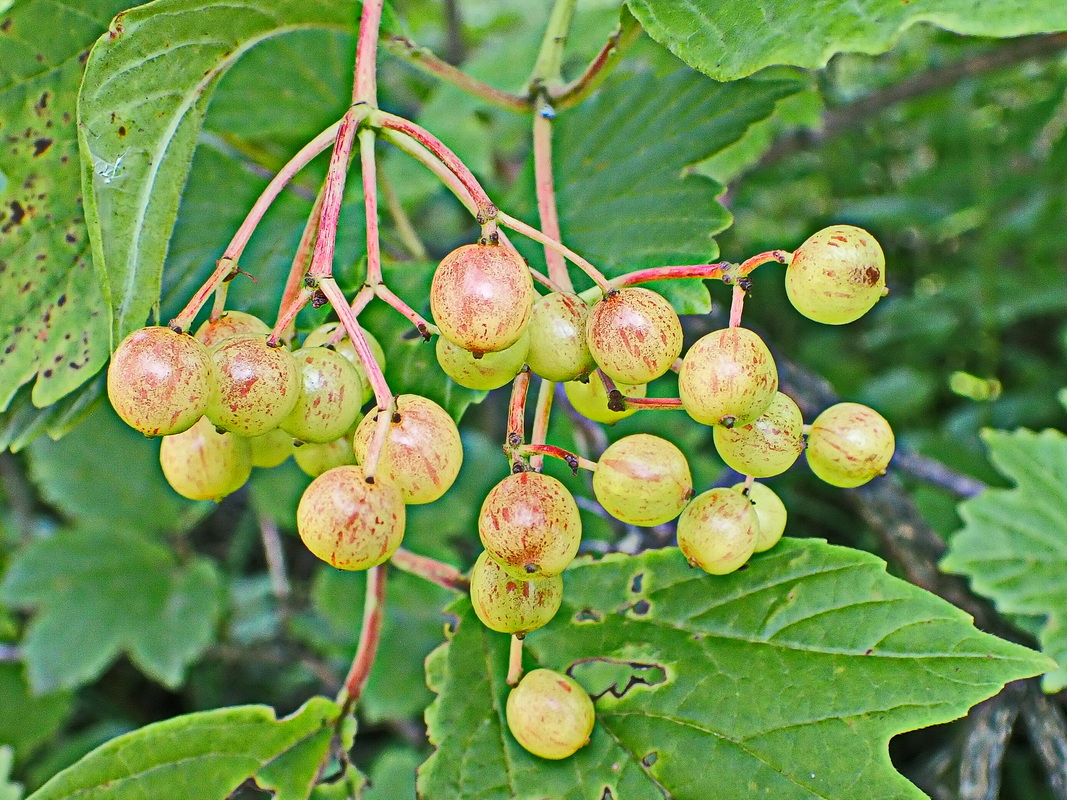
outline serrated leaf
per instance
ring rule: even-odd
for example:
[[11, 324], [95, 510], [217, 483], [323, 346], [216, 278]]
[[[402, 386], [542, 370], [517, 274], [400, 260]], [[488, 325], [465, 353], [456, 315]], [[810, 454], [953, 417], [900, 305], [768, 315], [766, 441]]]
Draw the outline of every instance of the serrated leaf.
[[186, 668], [211, 643], [221, 610], [221, 579], [213, 562], [200, 557], [181, 565], [167, 548], [122, 532], [70, 530], [33, 542], [14, 554], [0, 587], [0, 600], [16, 607], [37, 609], [22, 643], [28, 680], [36, 693], [73, 687], [95, 678], [121, 652], [126, 652], [140, 670], [172, 688], [180, 684]]
[[[279, 720], [268, 706], [240, 706], [191, 714], [156, 723], [109, 741], [48, 782], [27, 800], [141, 800], [147, 796], [157, 800], [186, 800], [193, 791], [198, 798], [224, 798], [248, 778], [259, 777], [261, 787], [274, 789], [277, 800], [307, 800], [319, 769], [327, 757], [341, 709], [325, 697], [314, 697], [291, 716]], [[351, 744], [351, 727], [341, 744], [347, 749]], [[288, 766], [288, 774], [281, 775], [280, 765]]]
[[887, 742], [896, 733], [953, 719], [1012, 680], [1035, 674], [1047, 666], [1045, 657], [976, 630], [966, 614], [936, 597], [886, 574], [884, 562], [869, 554], [814, 541], [788, 539], [769, 552], [755, 556], [745, 570], [720, 578], [690, 569], [676, 548], [581, 562], [566, 571], [564, 604], [552, 623], [526, 637], [527, 663], [570, 672], [596, 697], [597, 722], [590, 744], [562, 762], [548, 762], [529, 755], [508, 733], [503, 716], [509, 638], [481, 627], [465, 598], [450, 607], [460, 620], [450, 642], [434, 653], [427, 665], [428, 681], [439, 696], [427, 712], [430, 739], [438, 749], [419, 771], [420, 797], [434, 798], [653, 798], [709, 798], [709, 765], [714, 765], [713, 796], [718, 800], [749, 798], [852, 800], [859, 796], [921, 799], [924, 795], [893, 769]]
[[20, 760], [25, 758], [39, 745], [54, 735], [66, 718], [70, 710], [72, 697], [68, 692], [59, 692], [43, 695], [32, 695], [25, 679], [22, 664], [2, 663], [0, 667], [0, 707], [5, 710], [0, 716], [0, 745], [10, 745]]
[[325, 0], [246, 0], [208, 6], [198, 0], [159, 0], [118, 16], [90, 53], [78, 103], [79, 125], [86, 213], [97, 269], [109, 286], [115, 338], [143, 324], [159, 296], [162, 269], [180, 198], [210, 95], [220, 78], [239, 57], [257, 43], [289, 32], [313, 29], [351, 30], [357, 18], [357, 3]]
[[965, 527], [953, 537], [940, 568], [969, 577], [974, 591], [992, 599], [1001, 613], [1043, 616], [1044, 620], [1039, 636], [1043, 650], [1059, 662], [1059, 668], [1043, 676], [1044, 689], [1055, 692], [1067, 686], [1067, 585], [1064, 581], [1067, 566], [1067, 435], [1051, 429], [1038, 433], [1020, 429], [1014, 432], [986, 431], [983, 436], [990, 449], [990, 457], [997, 469], [1017, 485], [1012, 489], [988, 489], [958, 506]]
[[159, 462], [159, 442], [147, 439], [124, 424], [105, 402], [71, 433], [58, 441], [38, 437], [28, 448], [30, 476], [46, 500], [81, 528], [109, 531], [113, 530], [145, 535], [182, 530], [197, 520], [213, 504], [192, 502], [178, 496], [166, 484]]
[[756, 4], [742, 0], [694, 0], [682, 3], [671, 0], [627, 0], [627, 5], [649, 35], [693, 67], [718, 80], [736, 80], [771, 64], [787, 64], [811, 68], [823, 67], [836, 52], [882, 53], [891, 48], [906, 29], [918, 23], [928, 23], [964, 35], [1009, 37], [1067, 29], [1067, 7], [1059, 0], [1037, 0], [1022, 4], [1009, 0], [928, 0], [912, 3], [895, 0], [857, 0], [846, 7], [837, 2], [799, 2], [795, 0], [770, 0]]
[[[719, 255], [713, 236], [728, 227], [732, 217], [716, 199], [725, 188], [704, 176], [683, 174], [684, 168], [718, 153], [740, 139], [751, 125], [770, 116], [778, 101], [803, 87], [799, 82], [788, 80], [718, 84], [686, 69], [660, 78], [647, 72], [615, 81], [591, 100], [559, 115], [554, 132], [555, 171], [561, 230], [567, 243], [611, 276], [645, 266], [706, 263]], [[677, 281], [688, 295], [673, 297], [683, 313], [705, 313], [711, 308], [705, 287], [698, 281]], [[536, 249], [522, 244], [529, 257], [536, 258]]]
[[0, 15], [0, 282], [0, 409], [6, 409], [20, 386], [33, 380], [32, 404], [44, 408], [93, 377], [110, 353], [108, 308], [93, 269], [81, 208], [75, 106], [85, 52], [115, 13], [128, 4], [120, 0], [32, 0]]

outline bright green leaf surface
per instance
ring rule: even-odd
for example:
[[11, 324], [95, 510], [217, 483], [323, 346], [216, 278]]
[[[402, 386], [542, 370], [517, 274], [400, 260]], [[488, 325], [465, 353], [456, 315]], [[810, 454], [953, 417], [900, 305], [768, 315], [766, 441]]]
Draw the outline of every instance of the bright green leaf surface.
[[357, 3], [322, 0], [245, 0], [207, 5], [199, 0], [162, 0], [133, 10], [114, 21], [108, 34], [100, 39], [90, 54], [79, 98], [79, 114], [87, 219], [94, 244], [94, 258], [110, 287], [114, 334], [118, 337], [143, 324], [159, 295], [162, 268], [184, 185], [211, 92], [227, 69], [254, 44], [286, 33], [317, 28], [350, 30], [356, 19]]
[[775, 63], [815, 68], [823, 66], [837, 52], [881, 53], [891, 48], [905, 29], [918, 23], [928, 23], [965, 35], [1005, 37], [1067, 29], [1067, 7], [1059, 0], [993, 0], [922, 0], [914, 3], [897, 0], [858, 0], [845, 6], [836, 0], [770, 0], [756, 4], [742, 0], [627, 0], [628, 6], [649, 34], [689, 64], [718, 80], [733, 80]]
[[72, 433], [58, 441], [38, 437], [29, 448], [30, 476], [48, 501], [81, 527], [109, 531], [115, 530], [147, 535], [180, 530], [190, 525], [213, 504], [192, 502], [180, 497], [166, 485], [159, 463], [159, 442], [147, 439], [123, 423], [105, 403]]
[[30, 0], [0, 16], [0, 288], [0, 409], [6, 409], [20, 386], [36, 378], [31, 394], [34, 406], [47, 406], [91, 378], [105, 361], [110, 350], [108, 308], [93, 270], [81, 206], [75, 115], [76, 94], [87, 48], [105, 28], [108, 20], [126, 4], [120, 0]]
[[[427, 712], [430, 739], [439, 748], [420, 770], [420, 790], [426, 798], [604, 798], [661, 798], [735, 800], [757, 797], [853, 800], [857, 797], [920, 798], [925, 796], [893, 769], [887, 743], [897, 733], [954, 719], [1009, 681], [1038, 673], [1048, 664], [1043, 656], [977, 631], [964, 613], [936, 597], [886, 574], [883, 562], [869, 554], [808, 540], [786, 540], [738, 573], [718, 578], [689, 568], [676, 548], [580, 563], [565, 573], [565, 601], [554, 622], [526, 638], [527, 664], [569, 671], [596, 697], [597, 723], [590, 744], [563, 762], [545, 762], [526, 753], [507, 732], [503, 719], [508, 638], [481, 627], [465, 599], [450, 608], [459, 616], [458, 631], [427, 662], [428, 681], [439, 697]], [[709, 765], [714, 765], [714, 789], [709, 795]]]
[[[554, 134], [555, 169], [561, 229], [567, 243], [611, 276], [644, 266], [706, 263], [719, 255], [713, 235], [729, 227], [731, 216], [717, 200], [723, 186], [701, 175], [683, 176], [685, 167], [708, 158], [739, 140], [751, 126], [773, 113], [776, 102], [802, 87], [795, 81], [752, 81], [728, 85], [718, 84], [690, 71], [679, 71], [665, 77], [644, 74], [616, 81], [587, 103], [559, 115]], [[710, 307], [706, 290], [697, 282], [679, 281], [675, 287], [660, 286], [684, 313], [706, 313]], [[527, 205], [533, 189], [524, 194]]]
[[[62, 800], [76, 797], [80, 800], [186, 800], [190, 798], [224, 798], [247, 778], [265, 774], [261, 785], [276, 789], [278, 800], [307, 800], [319, 766], [328, 754], [330, 739], [340, 711], [334, 702], [322, 697], [314, 697], [290, 717], [278, 720], [271, 708], [264, 706], [242, 706], [192, 714], [156, 723], [115, 739], [98, 748], [31, 795], [31, 800]], [[279, 766], [284, 763], [289, 773], [281, 777]]]
[[52, 736], [67, 718], [71, 704], [71, 695], [65, 691], [42, 695], [33, 695], [24, 677], [22, 664], [4, 663], [0, 665], [0, 708], [4, 709], [0, 717], [0, 744], [12, 747], [16, 756], [23, 760], [40, 744]]
[[0, 600], [16, 607], [38, 608], [23, 641], [28, 680], [37, 693], [72, 687], [94, 678], [123, 650], [144, 673], [171, 687], [181, 684], [185, 669], [211, 643], [221, 608], [220, 577], [213, 562], [201, 557], [180, 565], [168, 549], [129, 534], [103, 531], [68, 530], [30, 544], [13, 556], [0, 588]]
[[1067, 685], [1067, 563], [1067, 436], [1053, 429], [1037, 433], [1021, 430], [1013, 432], [988, 431], [984, 434], [994, 466], [1017, 485], [1013, 490], [990, 489], [958, 506], [965, 526], [951, 541], [949, 551], [941, 566], [947, 571], [969, 576], [975, 591], [992, 599], [1002, 613], [1035, 615], [1046, 618], [1039, 636], [1044, 650], [1059, 661], [1060, 668], [1044, 677], [1044, 688], [1055, 692]]

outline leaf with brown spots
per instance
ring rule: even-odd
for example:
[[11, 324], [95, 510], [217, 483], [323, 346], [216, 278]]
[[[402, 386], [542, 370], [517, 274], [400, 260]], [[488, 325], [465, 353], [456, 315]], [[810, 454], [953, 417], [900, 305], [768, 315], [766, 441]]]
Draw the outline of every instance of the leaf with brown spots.
[[975, 630], [969, 617], [942, 600], [888, 574], [882, 561], [869, 554], [810, 540], [784, 540], [774, 549], [754, 557], [746, 569], [723, 577], [690, 569], [676, 548], [578, 562], [564, 573], [564, 601], [553, 622], [525, 637], [525, 668], [544, 667], [571, 674], [595, 699], [596, 724], [589, 744], [567, 759], [550, 762], [531, 756], [510, 736], [504, 718], [509, 638], [482, 627], [463, 598], [448, 609], [459, 619], [448, 641], [427, 659], [428, 684], [439, 695], [426, 714], [430, 740], [438, 749], [419, 770], [420, 798], [597, 800], [606, 796], [631, 800], [748, 800], [752, 798], [851, 800], [857, 796], [917, 800], [925, 796], [893, 768], [887, 741], [897, 733], [954, 719], [1010, 681], [1052, 666], [1043, 656]]
[[[50, 405], [90, 379], [106, 361], [109, 350], [109, 319], [107, 304], [93, 270], [80, 200], [81, 180], [77, 160], [77, 133], [74, 117], [77, 90], [83, 67], [79, 57], [126, 3], [119, 0], [32, 0], [0, 15], [0, 172], [7, 180], [0, 183], [0, 369], [0, 409], [7, 409], [21, 386], [34, 380], [29, 399], [37, 408]], [[0, 426], [9, 430], [13, 415], [5, 414]], [[27, 409], [21, 417], [38, 419]]]

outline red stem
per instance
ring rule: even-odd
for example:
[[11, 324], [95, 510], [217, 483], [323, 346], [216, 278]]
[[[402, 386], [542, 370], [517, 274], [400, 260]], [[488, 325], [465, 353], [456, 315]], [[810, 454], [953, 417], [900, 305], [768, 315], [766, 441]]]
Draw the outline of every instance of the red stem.
[[[370, 287], [364, 286], [357, 293], [350, 305], [351, 310], [354, 316], [358, 316], [374, 297], [374, 291]], [[330, 335], [327, 344], [331, 346], [335, 346], [346, 337], [347, 331], [343, 323], [339, 323]]]
[[328, 170], [319, 225], [319, 232], [308, 275], [315, 278], [325, 278], [332, 275], [332, 271], [337, 227], [347, 175], [350, 156], [356, 130], [365, 112], [357, 107], [351, 107], [342, 118]]
[[594, 471], [597, 467], [596, 463], [556, 446], [545, 444], [531, 444], [519, 445], [515, 452], [519, 455], [530, 456], [540, 455], [553, 457], [562, 460], [574, 471], [580, 468]]
[[787, 251], [779, 249], [760, 253], [747, 259], [739, 264], [735, 273], [739, 277], [745, 276], [752, 272], [755, 268], [765, 263], [774, 262], [785, 264], [789, 264], [792, 259], [793, 254]]
[[366, 222], [367, 262], [366, 284], [372, 286], [381, 284], [381, 261], [377, 188], [375, 158], [375, 134], [373, 129], [368, 128], [360, 131], [359, 135], [362, 179]]
[[469, 590], [470, 583], [459, 570], [448, 564], [429, 557], [416, 554], [402, 547], [391, 556], [391, 562], [396, 568], [417, 576], [448, 589], [464, 592]]
[[512, 635], [509, 651], [509, 665], [506, 677], [506, 683], [511, 686], [517, 685], [521, 678], [523, 673], [522, 659], [523, 637], [516, 635]]
[[497, 218], [498, 222], [542, 244], [552, 248], [560, 253], [586, 273], [597, 285], [603, 294], [607, 294], [613, 291], [612, 285], [602, 273], [587, 260], [560, 242], [546, 235], [541, 231], [501, 211], [497, 211]]
[[632, 407], [642, 409], [661, 409], [666, 410], [683, 408], [682, 402], [680, 398], [640, 398], [623, 396], [623, 401], [627, 407]]
[[358, 647], [342, 689], [337, 699], [342, 705], [342, 718], [350, 712], [361, 696], [372, 668], [380, 639], [384, 610], [386, 591], [386, 565], [378, 565], [368, 570], [362, 627]]
[[404, 316], [415, 326], [423, 337], [428, 339], [431, 335], [440, 333], [439, 328], [429, 322], [409, 306], [383, 283], [379, 283], [374, 290], [377, 296]]
[[323, 278], [319, 283], [319, 287], [326, 296], [340, 319], [359, 357], [373, 389], [378, 408], [391, 414], [392, 406], [392, 396], [381, 369], [374, 357], [369, 345], [355, 314], [333, 278]]
[[[540, 108], [533, 116], [533, 154], [536, 194], [541, 227], [545, 235], [557, 241], [562, 240], [555, 196], [552, 163], [552, 125], [549, 108], [539, 103]], [[553, 282], [568, 292], [573, 292], [573, 288], [563, 255], [546, 244], [544, 248], [549, 277]]]
[[[531, 436], [531, 443], [535, 445], [546, 443], [549, 422], [554, 396], [555, 383], [542, 379], [539, 387], [533, 423], [533, 430]], [[542, 467], [543, 461], [542, 455], [536, 454], [530, 460], [532, 469], [539, 471]]]
[[729, 262], [720, 262], [715, 264], [655, 267], [634, 271], [610, 280], [613, 287], [620, 288], [648, 282], [688, 278], [719, 279], [731, 268]]
[[372, 106], [377, 106], [376, 87], [376, 70], [377, 48], [384, 0], [363, 0], [356, 54], [355, 75], [352, 98], [353, 104], [366, 103]]
[[736, 327], [740, 326], [745, 295], [745, 291], [742, 287], [740, 283], [735, 283], [733, 287], [730, 315], [729, 327]]
[[525, 436], [525, 408], [531, 373], [525, 366], [514, 379], [509, 408], [506, 448], [516, 448], [524, 442]]
[[274, 328], [268, 340], [270, 346], [277, 346], [278, 340], [285, 340], [285, 331], [295, 328], [293, 324], [300, 311], [313, 297], [313, 291], [306, 287], [301, 287], [295, 296], [289, 299], [288, 304], [281, 309]]
[[[302, 235], [293, 259], [279, 306], [278, 318], [284, 316], [286, 310], [296, 303], [301, 292], [305, 290], [304, 277], [309, 266], [319, 228], [319, 223], [324, 195], [324, 185], [318, 193], [304, 228]], [[295, 334], [295, 329], [292, 325], [279, 329], [276, 324], [275, 329], [276, 337], [286, 340], [291, 340]], [[291, 319], [295, 320], [295, 313]]]

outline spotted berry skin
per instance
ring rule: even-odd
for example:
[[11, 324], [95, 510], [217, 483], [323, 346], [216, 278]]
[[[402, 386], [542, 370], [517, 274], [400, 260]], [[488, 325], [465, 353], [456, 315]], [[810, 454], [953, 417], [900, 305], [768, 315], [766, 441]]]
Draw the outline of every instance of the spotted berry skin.
[[593, 490], [598, 501], [614, 517], [631, 525], [650, 526], [666, 523], [679, 515], [693, 494], [693, 487], [689, 465], [682, 451], [665, 439], [647, 434], [635, 434], [618, 440], [609, 446], [600, 457], [593, 475]]
[[535, 304], [529, 326], [530, 342], [527, 361], [532, 371], [547, 380], [555, 382], [573, 381], [592, 372], [596, 367], [589, 349], [586, 334], [589, 306], [574, 293], [552, 292], [539, 299]]
[[666, 299], [653, 291], [638, 287], [620, 289], [598, 301], [590, 310], [586, 331], [588, 346], [595, 362], [612, 380], [630, 384], [644, 384], [666, 373], [681, 352], [683, 340], [681, 324], [676, 312]]
[[687, 352], [679, 372], [678, 387], [683, 406], [692, 418], [703, 424], [731, 426], [747, 424], [761, 415], [769, 406], [778, 388], [778, 372], [771, 353], [760, 337], [748, 328], [731, 327], [709, 333], [693, 344]]
[[777, 392], [766, 411], [755, 420], [747, 424], [730, 428], [716, 426], [713, 431], [713, 439], [719, 455], [728, 466], [742, 474], [760, 478], [772, 477], [788, 470], [798, 458], [804, 447], [802, 414], [796, 403], [784, 393]]
[[506, 704], [506, 718], [509, 729], [520, 745], [533, 754], [542, 758], [556, 760], [567, 758], [588, 743], [595, 723], [595, 710], [591, 699], [581, 685], [567, 675], [546, 669], [529, 671], [509, 694]]
[[[564, 384], [565, 394], [576, 411], [590, 420], [607, 424], [612, 424], [637, 412], [637, 407], [627, 407], [620, 411], [615, 411], [608, 408], [609, 397], [603, 381], [598, 372], [594, 371], [589, 374], [587, 382], [571, 381]], [[643, 398], [647, 395], [647, 384], [633, 385], [615, 382], [615, 387], [624, 397]]]
[[443, 336], [456, 345], [474, 353], [495, 352], [505, 349], [517, 341], [527, 327], [536, 295], [529, 269], [522, 258], [514, 251], [504, 245], [463, 245], [445, 256], [434, 273], [430, 291], [431, 313]]
[[382, 479], [368, 484], [362, 467], [353, 465], [333, 468], [316, 478], [303, 493], [297, 509], [297, 526], [300, 537], [313, 554], [335, 567], [344, 570], [364, 570], [382, 563], [392, 556], [402, 541], [405, 523], [405, 507], [398, 489]]
[[267, 335], [272, 331], [267, 324], [254, 315], [235, 310], [227, 310], [216, 318], [207, 320], [195, 331], [195, 337], [209, 349], [229, 338], [241, 334], [258, 334]]
[[509, 476], [491, 489], [483, 503], [479, 517], [479, 531], [482, 543], [491, 556], [509, 574], [525, 579], [557, 575], [563, 571], [576, 555], [581, 536], [581, 522], [577, 506], [569, 491], [556, 478], [537, 472], [522, 472]]
[[477, 615], [484, 625], [492, 630], [504, 633], [524, 635], [547, 624], [557, 612], [561, 604], [563, 593], [563, 580], [561, 576], [524, 580], [510, 575], [484, 551], [472, 569], [470, 578], [471, 601]]
[[878, 412], [862, 404], [843, 402], [827, 408], [813, 421], [808, 437], [807, 464], [820, 479], [835, 486], [849, 488], [863, 485], [886, 470], [895, 450], [895, 439], [891, 426]]
[[[427, 398], [412, 394], [398, 395], [396, 413], [380, 455], [375, 473], [397, 486], [407, 504], [420, 504], [432, 502], [445, 494], [457, 478], [463, 459], [462, 441], [454, 421], [442, 407]], [[355, 431], [353, 448], [358, 463], [365, 464], [378, 422], [378, 410], [373, 408], [359, 424]]]
[[323, 347], [301, 348], [292, 355], [299, 371], [301, 387], [298, 399], [292, 410], [280, 423], [280, 427], [302, 442], [327, 443], [340, 437], [353, 427], [360, 415], [363, 389], [362, 380], [352, 363], [339, 352]]
[[279, 426], [297, 403], [300, 393], [300, 374], [291, 352], [283, 347], [269, 347], [266, 342], [267, 337], [259, 334], [243, 334], [227, 338], [211, 351], [217, 387], [205, 413], [218, 428], [245, 436], [258, 436]]
[[715, 488], [701, 494], [688, 505], [679, 518], [677, 529], [678, 545], [692, 567], [699, 567], [710, 574], [721, 575], [735, 571], [748, 561], [754, 551], [758, 539], [759, 527], [758, 517], [748, 498], [733, 489]]
[[480, 354], [477, 358], [472, 353], [457, 346], [442, 336], [438, 337], [435, 347], [438, 364], [446, 375], [461, 386], [475, 390], [486, 391], [501, 387], [513, 380], [525, 363], [529, 347], [529, 329], [514, 344], [504, 350]]
[[797, 249], [786, 271], [785, 285], [790, 301], [801, 314], [821, 323], [837, 325], [849, 323], [864, 315], [886, 294], [884, 254], [876, 239], [864, 229], [847, 225], [835, 225], [816, 232]]
[[166, 327], [158, 326], [136, 330], [124, 338], [112, 357], [107, 376], [108, 396], [116, 412], [129, 425], [147, 436], [159, 436], [179, 433], [188, 430], [204, 413], [214, 389], [213, 367], [207, 348], [192, 336], [178, 333]]
[[183, 497], [195, 500], [219, 500], [240, 488], [250, 476], [252, 465], [251, 445], [248, 439], [227, 433], [219, 434], [207, 418], [203, 417], [187, 431], [163, 437], [160, 449], [160, 463], [165, 477], [172, 488]]

